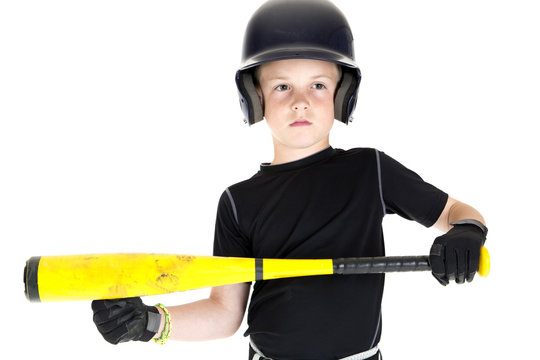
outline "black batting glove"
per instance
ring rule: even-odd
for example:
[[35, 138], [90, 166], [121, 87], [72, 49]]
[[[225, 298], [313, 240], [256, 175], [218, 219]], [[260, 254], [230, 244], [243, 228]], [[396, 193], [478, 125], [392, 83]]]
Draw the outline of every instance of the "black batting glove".
[[480, 250], [485, 242], [487, 233], [487, 228], [481, 223], [475, 220], [463, 220], [450, 224], [454, 226], [445, 234], [436, 238], [431, 248], [430, 255], [430, 262], [433, 276], [443, 285], [448, 285], [450, 281], [454, 280], [459, 284], [472, 281], [479, 267]]
[[152, 306], [146, 306], [138, 296], [134, 298], [130, 298], [106, 300], [96, 300], [92, 302], [93, 320], [98, 330], [107, 342], [115, 345], [122, 342], [133, 341], [150, 341], [159, 329], [161, 317], [156, 307]]

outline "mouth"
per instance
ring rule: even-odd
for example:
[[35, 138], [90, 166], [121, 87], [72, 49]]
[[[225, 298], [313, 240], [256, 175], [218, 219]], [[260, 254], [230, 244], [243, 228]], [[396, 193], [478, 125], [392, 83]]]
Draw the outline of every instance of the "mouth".
[[290, 124], [289, 126], [296, 127], [304, 126], [308, 126], [312, 124], [311, 122], [305, 119], [297, 119], [297, 120]]

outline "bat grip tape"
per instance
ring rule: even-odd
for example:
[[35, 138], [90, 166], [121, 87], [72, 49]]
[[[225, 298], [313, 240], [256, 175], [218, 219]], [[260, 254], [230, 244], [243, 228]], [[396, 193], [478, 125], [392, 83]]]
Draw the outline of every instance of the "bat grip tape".
[[355, 258], [341, 258], [333, 260], [333, 268], [334, 274], [341, 274], [345, 275], [352, 274], [367, 274], [393, 272], [424, 271], [430, 271], [431, 269], [428, 256], [397, 256], [393, 257], [377, 257]]

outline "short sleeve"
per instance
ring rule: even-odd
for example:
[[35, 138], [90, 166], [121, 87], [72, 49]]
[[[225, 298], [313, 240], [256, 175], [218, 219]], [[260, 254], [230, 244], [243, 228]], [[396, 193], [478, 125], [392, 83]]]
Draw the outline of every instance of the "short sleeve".
[[239, 227], [236, 205], [229, 189], [225, 190], [219, 200], [216, 218], [214, 242], [214, 248], [213, 252], [214, 256], [241, 257], [252, 257], [251, 246], [246, 236], [244, 236]]
[[437, 220], [445, 207], [448, 197], [446, 193], [432, 185], [424, 181], [418, 174], [407, 168], [397, 161], [382, 152], [377, 152], [377, 159], [379, 164], [380, 189], [386, 213], [390, 214], [395, 213], [407, 219], [416, 221], [427, 227], [432, 226]]

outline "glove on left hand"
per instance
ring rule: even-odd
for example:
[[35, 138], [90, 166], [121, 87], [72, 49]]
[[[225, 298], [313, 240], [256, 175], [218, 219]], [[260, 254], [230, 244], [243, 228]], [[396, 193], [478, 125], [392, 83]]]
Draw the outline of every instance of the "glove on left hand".
[[469, 223], [461, 223], [456, 225], [445, 234], [436, 238], [431, 248], [430, 255], [430, 262], [432, 269], [432, 273], [437, 280], [443, 285], [447, 285], [450, 281], [454, 280], [459, 284], [464, 283], [465, 279], [469, 282], [473, 280], [475, 274], [478, 270], [479, 266], [480, 250], [486, 240], [486, 236], [484, 230], [480, 226]]

